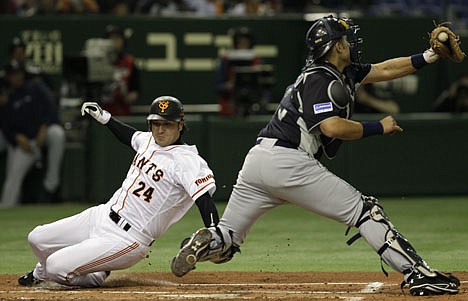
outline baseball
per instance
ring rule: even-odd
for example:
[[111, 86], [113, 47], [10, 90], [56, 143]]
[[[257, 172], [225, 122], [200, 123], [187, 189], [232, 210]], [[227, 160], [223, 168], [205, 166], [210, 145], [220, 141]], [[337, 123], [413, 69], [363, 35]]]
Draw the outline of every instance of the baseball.
[[445, 42], [448, 38], [448, 34], [445, 32], [440, 32], [437, 37], [440, 42]]

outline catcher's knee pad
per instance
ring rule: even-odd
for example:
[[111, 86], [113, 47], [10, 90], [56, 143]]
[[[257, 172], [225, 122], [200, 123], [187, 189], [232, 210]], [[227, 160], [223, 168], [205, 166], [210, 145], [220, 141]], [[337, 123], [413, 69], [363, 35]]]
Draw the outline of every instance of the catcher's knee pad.
[[205, 249], [198, 261], [210, 261], [214, 263], [224, 263], [230, 261], [236, 252], [240, 252], [240, 247], [232, 243], [232, 232], [226, 229], [218, 227], [210, 227], [209, 229], [211, 232], [213, 237], [209, 247]]
[[[362, 196], [363, 208], [361, 215], [355, 226], [360, 229], [360, 233], [355, 235], [346, 242], [350, 245], [361, 236], [369, 236], [365, 238], [369, 242], [374, 242], [374, 245], [370, 243], [384, 262], [395, 268], [402, 266], [390, 261], [396, 257], [391, 255], [383, 256], [384, 252], [388, 250], [396, 252], [402, 256], [408, 262], [404, 265], [410, 268], [404, 269], [399, 268], [400, 272], [405, 274], [411, 272], [411, 267], [428, 276], [434, 276], [435, 273], [422, 258], [418, 255], [416, 251], [406, 238], [402, 235], [390, 221], [383, 208], [376, 198], [369, 196]], [[377, 227], [366, 223], [373, 222], [378, 223], [383, 226]], [[346, 234], [350, 231], [348, 227]], [[386, 273], [382, 266], [383, 273]], [[375, 245], [376, 240], [379, 245]]]

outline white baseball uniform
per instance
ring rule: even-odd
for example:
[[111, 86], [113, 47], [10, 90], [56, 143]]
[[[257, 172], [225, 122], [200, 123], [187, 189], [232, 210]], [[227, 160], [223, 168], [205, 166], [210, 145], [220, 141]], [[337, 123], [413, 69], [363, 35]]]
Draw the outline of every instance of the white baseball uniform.
[[151, 133], [136, 131], [132, 137], [131, 144], [136, 153], [126, 177], [121, 186], [107, 203], [92, 207], [78, 214], [49, 224], [36, 227], [28, 236], [29, 242], [39, 261], [33, 273], [34, 277], [40, 280], [51, 280], [62, 284], [89, 287], [102, 286], [107, 275], [104, 271], [108, 271], [129, 268], [145, 257], [154, 239], [160, 237], [169, 227], [180, 219], [191, 207], [196, 199], [207, 192], [212, 196], [216, 188], [213, 173], [203, 158], [199, 157], [197, 147], [184, 144], [162, 147], [157, 145]]

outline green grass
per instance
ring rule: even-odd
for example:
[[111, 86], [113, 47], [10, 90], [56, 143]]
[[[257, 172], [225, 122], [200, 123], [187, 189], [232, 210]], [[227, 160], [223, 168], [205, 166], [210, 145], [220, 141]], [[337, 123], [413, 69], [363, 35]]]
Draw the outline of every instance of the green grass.
[[[250, 232], [240, 254], [236, 254], [231, 262], [220, 265], [209, 263], [200, 263], [197, 267], [197, 271], [362, 271], [380, 271], [380, 264], [378, 255], [370, 249], [363, 239], [358, 240], [351, 246], [347, 246], [345, 242], [349, 237], [344, 236], [346, 227], [335, 222], [291, 205], [285, 205], [271, 211], [259, 219]], [[465, 236], [468, 226], [468, 197], [382, 199], [381, 201], [392, 221], [397, 227], [410, 241], [422, 257], [434, 268], [450, 271], [468, 271], [468, 241]], [[53, 221], [80, 212], [89, 205], [63, 204], [47, 206], [24, 206], [11, 209], [0, 210], [0, 274], [19, 274], [29, 270], [35, 265], [35, 258], [27, 242], [27, 234], [37, 225]], [[168, 272], [170, 260], [177, 252], [180, 241], [202, 225], [198, 210], [195, 206], [181, 221], [171, 227], [152, 247], [149, 257], [130, 269], [130, 271], [153, 271]], [[224, 211], [224, 204], [218, 204], [219, 212]], [[354, 228], [350, 235], [357, 233]]]

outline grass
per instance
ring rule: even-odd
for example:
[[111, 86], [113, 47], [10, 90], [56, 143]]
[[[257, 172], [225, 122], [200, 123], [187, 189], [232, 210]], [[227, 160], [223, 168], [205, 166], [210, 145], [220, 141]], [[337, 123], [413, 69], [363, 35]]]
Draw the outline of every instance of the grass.
[[[379, 256], [361, 239], [348, 247], [345, 242], [349, 237], [344, 236], [345, 226], [291, 205], [285, 205], [270, 211], [258, 220], [247, 237], [246, 243], [241, 247], [242, 253], [236, 254], [233, 260], [225, 264], [199, 263], [196, 269], [200, 271], [364, 271], [380, 271]], [[450, 271], [468, 271], [468, 242], [465, 237], [468, 226], [468, 197], [435, 198], [382, 199], [381, 201], [392, 221], [413, 245], [421, 256], [434, 268]], [[27, 234], [37, 225], [50, 222], [79, 212], [89, 206], [81, 204], [59, 204], [61, 205], [38, 206], [32, 205], [0, 210], [1, 229], [0, 236], [0, 274], [19, 274], [29, 270], [35, 265], [36, 260], [27, 242]], [[170, 261], [177, 251], [181, 240], [203, 225], [196, 206], [177, 223], [155, 242], [148, 257], [130, 269], [130, 271], [147, 271], [170, 272]], [[224, 211], [224, 204], [218, 204], [219, 212]], [[354, 228], [349, 235], [356, 233]]]

